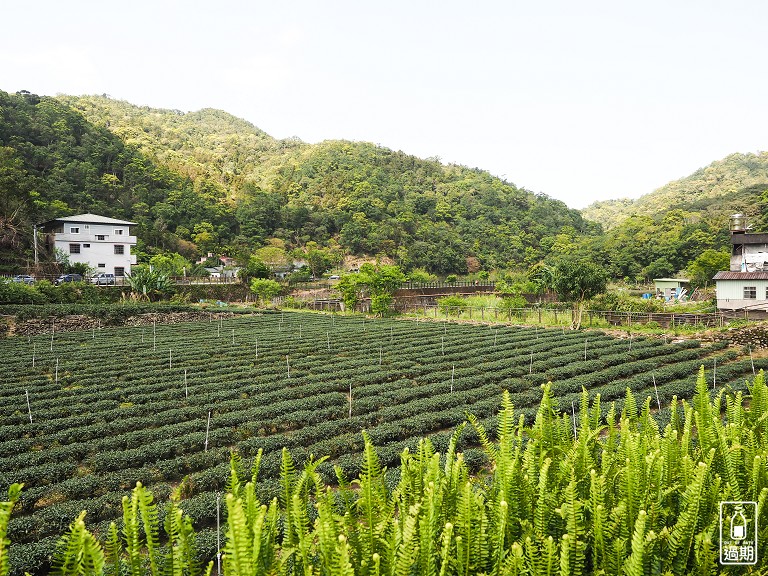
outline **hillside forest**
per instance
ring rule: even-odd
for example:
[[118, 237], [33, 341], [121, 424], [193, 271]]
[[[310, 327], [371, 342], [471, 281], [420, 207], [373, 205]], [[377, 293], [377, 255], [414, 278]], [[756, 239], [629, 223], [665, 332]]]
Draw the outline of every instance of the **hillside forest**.
[[523, 272], [540, 262], [571, 254], [600, 263], [613, 278], [634, 281], [697, 271], [706, 284], [709, 266], [721, 265], [728, 248], [728, 216], [735, 211], [747, 212], [761, 226], [768, 191], [768, 154], [733, 155], [667, 187], [675, 193], [649, 195], [655, 201], [618, 201], [590, 207], [583, 215], [555, 199], [518, 187], [481, 169], [442, 163], [436, 158], [423, 159], [366, 142], [335, 141], [307, 144], [295, 138], [277, 140], [248, 122], [210, 108], [188, 113], [137, 106], [105, 96], [40, 96], [26, 92], [12, 94], [0, 91], [0, 274], [27, 271], [32, 259], [32, 224], [86, 211], [136, 222], [139, 264], [157, 256], [185, 264], [209, 253], [226, 254], [246, 263], [254, 255], [272, 265], [317, 256], [329, 266], [347, 255], [386, 259], [408, 272], [418, 269], [434, 275]]

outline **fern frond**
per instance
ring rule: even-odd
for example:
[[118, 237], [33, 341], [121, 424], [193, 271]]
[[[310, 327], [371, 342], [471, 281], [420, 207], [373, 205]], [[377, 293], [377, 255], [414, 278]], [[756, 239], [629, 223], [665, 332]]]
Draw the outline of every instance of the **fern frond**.
[[60, 539], [52, 561], [53, 573], [58, 576], [101, 576], [104, 566], [104, 553], [96, 538], [86, 529], [84, 519], [86, 514], [84, 510], [72, 524], [68, 533]]
[[122, 546], [119, 537], [118, 531], [115, 522], [111, 522], [109, 526], [107, 538], [105, 542], [105, 559], [108, 569], [105, 573], [114, 576], [120, 576], [121, 572], [121, 568]]
[[11, 514], [14, 507], [20, 496], [23, 484], [14, 483], [8, 489], [8, 500], [0, 503], [0, 576], [6, 576], [9, 571], [8, 549], [10, 542], [7, 536], [7, 529]]

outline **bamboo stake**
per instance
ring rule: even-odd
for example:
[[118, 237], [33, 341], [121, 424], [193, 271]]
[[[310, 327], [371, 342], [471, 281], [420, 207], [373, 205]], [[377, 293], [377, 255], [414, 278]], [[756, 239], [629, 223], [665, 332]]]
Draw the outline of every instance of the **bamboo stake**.
[[55, 382], [57, 385], [58, 381], [58, 375], [59, 363], [59, 359], [57, 356], [56, 360], [55, 375]]
[[51, 335], [50, 346], [50, 350], [52, 353], [53, 348], [54, 334], [54, 324], [52, 323]]
[[713, 391], [717, 390], [716, 389], [716, 363], [717, 359], [716, 356], [713, 360]]
[[441, 339], [441, 352], [443, 356], [444, 354], [444, 336], [442, 336]]
[[327, 331], [327, 349], [330, 353], [330, 340], [329, 331]]
[[185, 395], [185, 399], [188, 399], [188, 394], [187, 375], [187, 369], [185, 369], [184, 372], [184, 381]]
[[531, 351], [530, 356], [529, 373], [530, 374], [532, 374], [533, 353], [533, 352], [534, 351]]
[[380, 367], [382, 364], [382, 348], [380, 345], [379, 362]]
[[258, 360], [258, 339], [256, 339], [255, 342], [255, 359]]
[[584, 359], [586, 362], [587, 358], [587, 344], [588, 340], [589, 339], [585, 338], [584, 351]]
[[655, 373], [652, 372], [653, 383], [655, 391], [657, 402], [658, 409], [661, 410], [660, 401], [659, 399], [657, 387], [655, 379]]
[[153, 351], [156, 351], [156, 320], [153, 320]]
[[290, 378], [290, 368], [289, 359], [288, 355], [286, 355], [287, 373], [287, 378]]
[[32, 424], [32, 418], [31, 407], [30, 403], [29, 394], [28, 390], [26, 390], [26, 398], [28, 406], [28, 412], [29, 416], [30, 424]]
[[35, 368], [36, 354], [36, 343], [33, 343], [33, 348], [32, 363], [32, 367]]
[[232, 345], [236, 344], [235, 343], [235, 331], [236, 330], [232, 329]]
[[494, 336], [494, 348], [496, 348], [497, 342], [498, 330], [496, 330]]
[[450, 389], [451, 395], [453, 392], [453, 388], [455, 372], [455, 364], [452, 365], [451, 384]]
[[208, 412], [208, 417], [206, 429], [206, 436], [205, 441], [204, 450], [206, 453], [208, 448], [209, 432], [211, 417], [211, 411]]
[[173, 368], [172, 367], [172, 349], [169, 348], [169, 369]]
[[217, 575], [222, 574], [221, 567], [221, 553], [220, 530], [220, 496], [221, 495], [217, 494]]
[[352, 382], [350, 379], [349, 384], [349, 392], [348, 397], [349, 401], [348, 418], [350, 418], [351, 420], [352, 414]]
[[755, 375], [755, 368], [752, 355], [751, 346], [749, 346], [749, 351], [751, 366], [753, 374], [754, 377]]

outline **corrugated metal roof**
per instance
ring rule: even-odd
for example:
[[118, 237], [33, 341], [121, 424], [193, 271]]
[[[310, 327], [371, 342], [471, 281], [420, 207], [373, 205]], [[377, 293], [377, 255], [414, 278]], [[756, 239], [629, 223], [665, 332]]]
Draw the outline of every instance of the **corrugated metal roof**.
[[743, 272], [723, 271], [719, 271], [713, 278], [713, 280], [768, 280], [768, 272]]

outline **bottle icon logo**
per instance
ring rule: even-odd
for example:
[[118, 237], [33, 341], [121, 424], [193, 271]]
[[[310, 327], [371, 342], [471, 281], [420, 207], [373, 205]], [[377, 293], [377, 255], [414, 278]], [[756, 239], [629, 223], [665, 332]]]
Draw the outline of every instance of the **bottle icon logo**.
[[747, 521], [741, 508], [737, 508], [730, 520], [730, 528], [731, 538], [734, 540], [743, 540], [746, 536], [746, 529]]
[[720, 565], [755, 565], [758, 561], [758, 542], [757, 503], [752, 501], [720, 501], [719, 530]]

